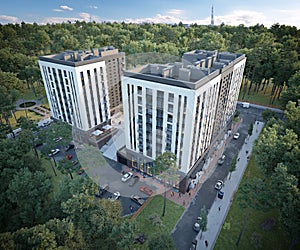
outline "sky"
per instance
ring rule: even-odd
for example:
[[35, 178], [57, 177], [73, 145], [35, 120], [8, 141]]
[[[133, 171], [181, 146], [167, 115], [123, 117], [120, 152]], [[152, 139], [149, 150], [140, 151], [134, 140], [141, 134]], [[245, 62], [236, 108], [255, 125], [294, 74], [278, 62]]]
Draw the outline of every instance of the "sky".
[[163, 23], [176, 23], [181, 22], [185, 24], [197, 23], [205, 25], [210, 24], [212, 4], [214, 9], [214, 22], [216, 26], [222, 23], [229, 25], [236, 25], [243, 24], [246, 26], [261, 24], [268, 27], [276, 23], [293, 26], [300, 28], [300, 0], [294, 0], [285, 1], [279, 0], [179, 0], [1, 0], [0, 11], [0, 24], [28, 22], [26, 23], [31, 23], [35, 22], [39, 24], [81, 21], [93, 21], [97, 22], [110, 21], [120, 21], [140, 23], [144, 22]]

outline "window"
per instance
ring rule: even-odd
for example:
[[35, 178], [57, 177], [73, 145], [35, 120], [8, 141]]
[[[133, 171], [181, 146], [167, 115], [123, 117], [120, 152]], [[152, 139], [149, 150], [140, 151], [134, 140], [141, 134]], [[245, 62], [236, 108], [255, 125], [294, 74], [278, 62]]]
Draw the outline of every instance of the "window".
[[138, 99], [138, 104], [142, 104], [142, 97], [139, 96]]
[[170, 102], [174, 102], [174, 94], [173, 93], [169, 93], [168, 100]]
[[141, 114], [142, 114], [142, 106], [138, 106], [138, 113]]
[[140, 95], [142, 95], [142, 87], [140, 86], [137, 87], [138, 93]]

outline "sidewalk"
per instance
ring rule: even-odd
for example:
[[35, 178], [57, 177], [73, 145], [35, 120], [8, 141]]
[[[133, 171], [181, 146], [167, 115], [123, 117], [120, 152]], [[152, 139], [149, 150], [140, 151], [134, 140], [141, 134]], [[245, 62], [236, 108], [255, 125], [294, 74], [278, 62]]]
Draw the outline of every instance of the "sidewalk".
[[[196, 236], [197, 244], [197, 250], [206, 249], [213, 249], [217, 238], [219, 234], [231, 205], [232, 200], [242, 178], [248, 163], [247, 157], [251, 155], [253, 143], [258, 137], [263, 127], [264, 123], [260, 122], [255, 122], [253, 130], [253, 134], [246, 140], [248, 144], [244, 144], [238, 155], [239, 160], [236, 165], [236, 169], [231, 175], [230, 180], [228, 175], [227, 179], [224, 184], [222, 191], [224, 192], [224, 196], [222, 200], [216, 197], [214, 202], [209, 211], [208, 216], [207, 231], [202, 233], [202, 237], [200, 240], [200, 233]], [[208, 243], [208, 247], [205, 246], [205, 241], [209, 242]], [[246, 150], [248, 152], [246, 155]]]

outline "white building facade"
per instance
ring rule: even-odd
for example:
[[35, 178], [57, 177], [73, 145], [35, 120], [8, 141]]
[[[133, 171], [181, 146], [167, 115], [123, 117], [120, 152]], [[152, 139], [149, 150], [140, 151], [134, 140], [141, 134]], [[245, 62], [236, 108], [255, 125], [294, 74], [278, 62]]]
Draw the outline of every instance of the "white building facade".
[[[222, 72], [218, 69], [199, 67], [192, 65], [185, 66], [183, 62], [167, 65], [161, 65], [151, 64], [125, 72], [122, 82], [122, 86], [126, 145], [126, 155], [131, 163], [128, 165], [146, 173], [150, 173], [153, 166], [153, 161], [160, 155], [166, 151], [171, 151], [176, 155], [178, 164], [180, 171], [186, 174], [190, 172], [195, 165], [208, 149], [212, 143], [217, 115], [222, 78]], [[244, 55], [239, 58], [233, 73], [230, 77], [230, 81], [228, 93], [230, 92], [230, 98], [224, 112], [233, 115], [236, 107], [237, 98], [243, 70], [246, 59]], [[227, 64], [224, 64], [223, 70]]]
[[63, 54], [39, 57], [39, 63], [41, 72], [52, 114], [54, 118], [63, 120], [83, 131], [87, 131], [100, 124], [110, 121], [110, 108], [107, 82], [105, 61], [96, 59], [91, 54], [89, 59], [85, 53], [85, 58], [77, 52], [70, 52]]

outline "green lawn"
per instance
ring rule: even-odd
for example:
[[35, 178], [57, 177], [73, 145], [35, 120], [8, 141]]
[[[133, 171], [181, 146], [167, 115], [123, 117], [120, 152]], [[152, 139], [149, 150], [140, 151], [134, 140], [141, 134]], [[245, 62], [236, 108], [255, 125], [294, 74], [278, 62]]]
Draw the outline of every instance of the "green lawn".
[[[9, 118], [10, 123], [13, 129], [15, 129], [17, 124], [16, 118], [17, 119], [21, 117], [21, 116], [26, 117], [26, 115], [25, 110], [19, 110], [15, 112], [16, 120], [13, 116]], [[40, 121], [42, 118], [42, 116], [37, 114], [34, 112], [27, 110], [27, 112], [28, 118], [36, 122]], [[2, 123], [3, 122], [5, 123], [4, 119], [2, 119]]]
[[[184, 211], [183, 207], [167, 199], [166, 208], [166, 212], [164, 217], [162, 217], [164, 199], [162, 195], [157, 195], [153, 197], [153, 198], [135, 219], [134, 222], [137, 226], [140, 233], [144, 233], [148, 239], [157, 232], [161, 231], [170, 234], [180, 217]], [[161, 227], [153, 225], [151, 221], [149, 220], [149, 216], [156, 214], [154, 213], [158, 214], [162, 222], [163, 226]], [[140, 249], [147, 249], [146, 244], [148, 243], [144, 242], [146, 243], [142, 245], [134, 245]]]
[[[51, 176], [52, 181], [53, 185], [53, 192], [55, 193], [58, 189], [60, 183], [64, 178], [67, 175], [62, 174], [61, 171], [58, 170], [57, 167], [56, 168], [52, 159], [51, 161], [52, 163], [57, 176], [55, 176], [53, 169], [52, 169], [50, 161], [45, 159], [42, 159], [42, 165], [43, 167], [46, 171], [49, 176]], [[77, 175], [75, 172], [73, 175]]]
[[244, 101], [272, 107], [281, 108], [281, 106], [279, 100], [276, 98], [273, 104], [270, 104], [270, 96], [272, 88], [273, 85], [271, 84], [270, 83], [266, 90], [267, 91], [260, 91], [257, 93], [253, 91], [255, 87], [254, 83], [250, 92], [250, 95], [248, 95], [248, 88], [247, 86], [247, 91], [243, 99], [244, 87], [242, 86], [240, 90], [239, 97], [239, 101]]
[[[251, 209], [250, 208], [250, 212], [245, 229], [242, 236], [238, 248], [236, 245], [240, 232], [244, 222], [245, 217], [247, 213], [247, 209], [242, 209], [237, 202], [235, 198], [227, 216], [222, 229], [218, 238], [214, 249], [218, 249], [222, 250], [227, 249], [247, 249], [256, 249], [252, 239], [254, 234], [258, 234], [261, 240], [261, 248], [257, 249], [288, 249], [288, 247], [290, 240], [288, 236], [281, 226], [278, 220], [278, 210], [273, 210], [266, 213]], [[245, 182], [247, 178], [251, 178], [255, 176], [260, 178], [261, 174], [256, 166], [253, 157], [252, 157], [250, 161], [241, 183]], [[267, 218], [271, 218], [275, 219], [275, 226], [269, 231], [263, 231], [260, 226]]]

